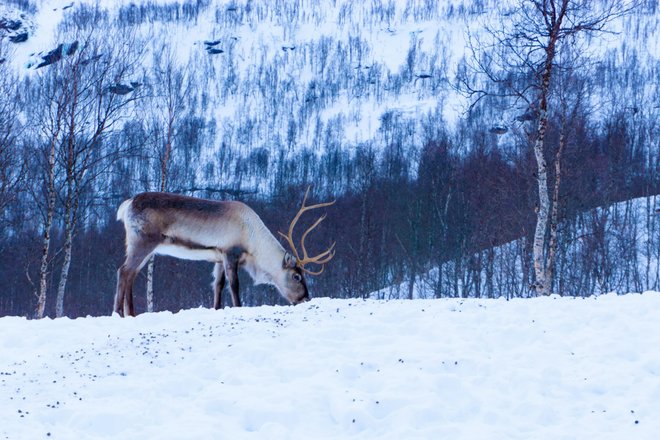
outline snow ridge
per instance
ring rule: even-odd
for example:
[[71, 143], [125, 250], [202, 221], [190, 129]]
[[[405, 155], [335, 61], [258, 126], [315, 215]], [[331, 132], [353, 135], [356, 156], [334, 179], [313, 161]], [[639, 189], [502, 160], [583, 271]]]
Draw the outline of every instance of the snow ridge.
[[660, 322], [655, 313], [660, 307], [660, 292], [582, 299], [554, 297], [522, 300], [463, 300], [377, 301], [317, 299], [297, 307], [268, 307], [145, 314], [131, 320], [111, 317], [30, 321], [11, 317], [0, 318], [0, 437], [13, 439], [34, 438], [120, 438], [206, 439], [229, 438], [400, 438], [507, 439], [552, 438], [653, 439], [660, 430], [657, 408], [660, 403], [660, 354]]

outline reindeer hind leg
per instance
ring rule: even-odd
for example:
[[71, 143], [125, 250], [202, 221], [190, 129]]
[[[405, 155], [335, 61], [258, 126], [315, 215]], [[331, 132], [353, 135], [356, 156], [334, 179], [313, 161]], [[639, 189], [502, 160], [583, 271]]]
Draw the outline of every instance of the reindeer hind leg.
[[225, 272], [229, 282], [232, 298], [232, 302], [234, 307], [241, 307], [241, 303], [239, 293], [239, 288], [238, 267], [239, 265], [238, 260], [235, 260], [226, 262], [225, 267]]
[[213, 284], [214, 290], [214, 309], [218, 310], [223, 307], [222, 300], [222, 292], [224, 288], [226, 281], [224, 266], [222, 262], [216, 262], [214, 266], [214, 280]]
[[123, 265], [118, 269], [117, 273], [118, 279], [115, 300], [114, 311], [123, 317], [126, 311], [131, 316], [135, 316], [132, 289], [135, 278], [155, 249], [158, 243], [154, 241], [144, 241], [134, 246], [128, 246], [126, 259]]

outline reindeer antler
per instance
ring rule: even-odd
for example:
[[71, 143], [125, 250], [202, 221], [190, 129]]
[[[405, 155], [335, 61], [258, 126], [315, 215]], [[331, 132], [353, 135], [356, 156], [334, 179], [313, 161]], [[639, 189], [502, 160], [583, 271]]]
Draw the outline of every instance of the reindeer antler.
[[[316, 220], [301, 236], [300, 245], [304, 256], [301, 258], [296, 248], [293, 238], [293, 229], [303, 213], [312, 210], [333, 205], [335, 201], [306, 206], [306, 201], [311, 187], [308, 187], [303, 200], [302, 205], [298, 212], [291, 222], [288, 230], [288, 234], [286, 235], [278, 231], [279, 234], [286, 239], [296, 259], [298, 268], [311, 275], [318, 275], [322, 273], [324, 269], [324, 265], [330, 261], [335, 255], [335, 242], [325, 251], [313, 257], [308, 256], [305, 246], [305, 240], [308, 234], [314, 229], [326, 218], [325, 214]], [[317, 271], [311, 271], [304, 266], [311, 263], [321, 266], [321, 269]]]

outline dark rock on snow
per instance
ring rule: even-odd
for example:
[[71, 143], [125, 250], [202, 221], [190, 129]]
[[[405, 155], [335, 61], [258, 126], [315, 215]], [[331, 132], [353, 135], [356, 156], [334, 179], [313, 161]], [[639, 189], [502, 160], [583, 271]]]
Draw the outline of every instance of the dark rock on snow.
[[116, 85], [109, 86], [108, 90], [110, 91], [108, 92], [118, 95], [125, 95], [133, 91], [134, 89], [135, 88], [122, 84], [114, 84]]
[[9, 40], [14, 43], [20, 43], [24, 42], [28, 40], [28, 34], [27, 32], [23, 32], [16, 35], [12, 36], [9, 37]]
[[77, 40], [72, 43], [61, 44], [55, 49], [42, 56], [42, 62], [37, 65], [36, 69], [50, 65], [57, 62], [61, 59], [63, 55], [70, 56], [74, 54], [77, 50], [79, 44]]
[[490, 132], [495, 134], [500, 135], [504, 134], [508, 132], [508, 127], [504, 126], [501, 126], [497, 125], [499, 126], [494, 126], [490, 128]]

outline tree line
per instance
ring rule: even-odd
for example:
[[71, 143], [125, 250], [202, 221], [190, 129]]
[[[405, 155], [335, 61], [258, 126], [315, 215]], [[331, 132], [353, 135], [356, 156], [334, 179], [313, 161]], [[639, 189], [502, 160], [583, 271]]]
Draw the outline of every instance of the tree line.
[[[423, 283], [429, 296], [531, 296], [533, 275], [530, 263], [530, 246], [535, 220], [535, 164], [529, 148], [513, 159], [494, 147], [496, 135], [484, 134], [482, 147], [465, 156], [450, 137], [431, 141], [422, 148], [420, 166], [414, 179], [408, 178], [406, 153], [391, 145], [382, 157], [367, 147], [356, 152], [316, 157], [303, 152], [286, 167], [292, 169], [307, 161], [310, 168], [309, 181], [318, 200], [332, 193], [332, 178], [350, 179], [358, 188], [339, 194], [324, 223], [307, 241], [311, 253], [337, 240], [337, 254], [321, 277], [309, 281], [312, 296], [364, 297], [385, 287]], [[583, 254], [569, 254], [568, 244], [558, 250], [563, 269], [557, 273], [557, 291], [572, 296], [594, 291], [595, 283], [608, 290], [606, 273], [616, 273], [620, 267], [630, 268], [628, 281], [609, 284], [609, 288], [651, 289], [659, 287], [657, 278], [639, 278], [640, 266], [632, 265], [631, 252], [636, 256], [648, 247], [649, 261], [658, 271], [658, 215], [653, 212], [658, 202], [650, 199], [646, 220], [640, 212], [628, 210], [621, 220], [607, 222], [605, 217], [623, 214], [593, 209], [624, 200], [660, 193], [657, 158], [651, 168], [642, 167], [626, 141], [633, 129], [622, 121], [616, 127], [602, 132], [586, 128], [580, 134], [585, 138], [567, 148], [566, 184], [562, 186], [562, 236], [580, 236], [592, 249]], [[71, 233], [67, 233], [67, 184], [56, 198], [50, 249], [45, 276], [47, 291], [44, 314], [55, 317], [60, 306], [66, 316], [102, 315], [111, 312], [117, 269], [123, 260], [124, 226], [114, 220], [117, 205], [136, 191], [127, 186], [122, 193], [105, 184], [107, 176], [99, 177], [99, 189], [82, 193], [77, 209], [81, 224]], [[0, 304], [3, 314], [34, 316], [44, 246], [43, 215], [33, 217], [34, 201], [21, 193], [16, 198], [27, 203], [12, 202], [12, 210], [25, 212], [13, 219], [12, 233], [3, 236], [1, 262], [4, 289]], [[211, 305], [211, 264], [159, 257], [155, 268], [153, 310], [173, 310]], [[242, 200], [254, 208], [273, 232], [286, 230], [301, 201], [305, 186], [284, 184], [268, 196], [258, 193], [235, 193], [218, 188], [202, 188], [186, 193], [209, 198]], [[244, 305], [278, 304], [282, 301], [272, 287], [252, 286], [245, 277]], [[147, 311], [146, 269], [136, 283], [136, 306], [139, 311]], [[106, 172], [131, 181], [131, 170], [119, 164], [129, 161], [112, 158], [119, 171], [108, 165]], [[632, 249], [605, 247], [605, 243], [619, 236], [630, 238]], [[70, 270], [61, 304], [57, 295], [66, 263]], [[504, 268], [495, 269], [500, 259], [514, 266], [513, 277], [506, 280]], [[646, 228], [648, 242], [635, 243], [641, 228]], [[499, 246], [507, 244], [506, 256], [494, 259]], [[433, 268], [443, 267], [445, 279], [439, 279]], [[585, 258], [603, 258], [587, 268]], [[412, 298], [411, 290], [396, 295]], [[484, 275], [490, 264], [492, 274]], [[328, 182], [325, 187], [315, 182]]]
[[[375, 138], [348, 142], [344, 134], [351, 118], [343, 114], [321, 122], [324, 109], [337, 103], [345, 89], [357, 96], [384, 96], [377, 89], [387, 77], [388, 92], [424, 85], [420, 97], [446, 93], [432, 78], [422, 78], [416, 65], [437, 65], [413, 42], [404, 67], [395, 75], [378, 71], [383, 66], [372, 65], [369, 72], [345, 78], [341, 65], [327, 60], [340, 57], [342, 46], [323, 39], [306, 49], [319, 74], [300, 94], [271, 66], [255, 67], [246, 83], [231, 61], [218, 70], [204, 57], [181, 64], [174, 46], [158, 41], [142, 40], [135, 27], [112, 28], [107, 11], [81, 6], [61, 30], [59, 50], [48, 59], [51, 63], [20, 77], [6, 64], [0, 63], [0, 274], [4, 287], [0, 300], [0, 315], [45, 316], [104, 315], [111, 311], [117, 268], [123, 259], [123, 226], [115, 221], [116, 209], [123, 200], [141, 191], [168, 191], [209, 198], [242, 200], [253, 207], [273, 232], [286, 230], [309, 184], [316, 200], [337, 199], [325, 222], [308, 241], [311, 253], [337, 240], [337, 254], [321, 277], [309, 281], [312, 296], [364, 297], [389, 286], [405, 287], [395, 295], [412, 298], [421, 285], [430, 296], [528, 296], [539, 292], [539, 270], [534, 264], [534, 237], [538, 238], [539, 186], [539, 126], [543, 126], [542, 156], [550, 161], [545, 168], [551, 228], [542, 236], [555, 239], [555, 246], [542, 245], [543, 254], [554, 248], [554, 275], [544, 280], [544, 289], [570, 295], [613, 289], [658, 289], [657, 201], [648, 197], [645, 215], [632, 208], [606, 209], [617, 202], [660, 194], [657, 112], [644, 95], [646, 73], [631, 67], [603, 72], [601, 65], [564, 64], [553, 72], [543, 113], [536, 101], [541, 70], [530, 73], [525, 62], [515, 70], [487, 71], [484, 65], [460, 64], [456, 89], [481, 92], [490, 99], [475, 99], [471, 111], [451, 128], [438, 109], [411, 118], [395, 108], [382, 112]], [[137, 311], [169, 310], [210, 305], [211, 264], [193, 263], [162, 257], [149, 265], [137, 282]], [[176, 8], [122, 10], [122, 20], [193, 20], [208, 4], [199, 1], [196, 8]], [[605, 82], [625, 74], [621, 90], [631, 90], [634, 99], [618, 99], [595, 105], [601, 85], [591, 80], [597, 72]], [[230, 118], [215, 117], [212, 87], [226, 102], [243, 95], [246, 113], [232, 127]], [[256, 286], [243, 291], [245, 305], [273, 304], [282, 302], [270, 287]], [[258, 113], [249, 113], [251, 95], [268, 104]], [[350, 52], [365, 53], [360, 38], [349, 41]], [[495, 114], [510, 115], [505, 126], [492, 126]], [[8, 42], [0, 38], [0, 58], [11, 56]], [[274, 135], [263, 141], [265, 131], [281, 132], [286, 125], [286, 136]], [[479, 74], [499, 79], [488, 88]], [[240, 14], [263, 14], [240, 7]], [[534, 92], [515, 96], [516, 89]], [[578, 253], [572, 242], [584, 244]], [[512, 50], [517, 42], [504, 39]], [[313, 139], [312, 148], [301, 139]]]

